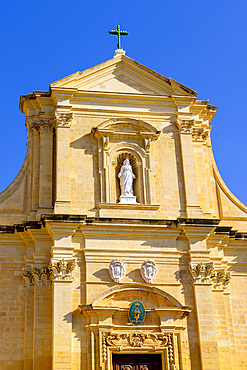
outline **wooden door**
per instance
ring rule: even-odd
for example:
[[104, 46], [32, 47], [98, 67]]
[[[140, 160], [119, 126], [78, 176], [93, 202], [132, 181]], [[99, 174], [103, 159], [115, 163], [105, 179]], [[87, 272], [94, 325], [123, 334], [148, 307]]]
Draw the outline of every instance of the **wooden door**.
[[141, 354], [135, 355], [127, 354], [121, 355], [113, 354], [113, 370], [162, 370], [162, 368], [161, 355], [155, 355]]

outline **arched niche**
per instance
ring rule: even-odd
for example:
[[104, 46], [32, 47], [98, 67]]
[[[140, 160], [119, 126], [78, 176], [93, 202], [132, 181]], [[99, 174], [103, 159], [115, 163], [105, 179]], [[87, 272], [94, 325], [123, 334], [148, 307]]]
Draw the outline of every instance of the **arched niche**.
[[153, 126], [145, 121], [127, 118], [117, 118], [108, 120], [103, 122], [95, 128], [92, 129], [92, 133], [98, 140], [99, 169], [101, 185], [101, 202], [118, 204], [120, 192], [119, 181], [117, 177], [117, 172], [122, 158], [125, 156], [130, 158], [134, 166], [133, 170], [136, 176], [134, 183], [134, 193], [137, 197], [137, 202], [141, 204], [152, 204], [155, 200], [155, 193], [154, 178], [155, 168], [152, 168], [152, 162], [151, 158], [152, 152], [152, 147], [151, 143], [158, 139], [160, 132]]
[[[88, 364], [90, 368], [90, 360], [94, 361], [94, 365], [98, 368], [105, 370], [112, 369], [112, 354], [115, 353], [123, 354], [128, 353], [135, 354], [146, 353], [161, 354], [162, 358], [162, 370], [172, 370], [178, 365], [182, 363], [181, 351], [177, 349], [187, 346], [188, 340], [186, 332], [186, 322], [185, 317], [191, 312], [191, 307], [183, 306], [177, 299], [160, 289], [139, 284], [131, 285], [117, 286], [110, 289], [100, 296], [91, 304], [78, 306], [78, 310], [87, 318], [88, 347], [91, 357]], [[146, 317], [144, 322], [139, 326], [133, 326], [128, 317], [128, 311], [131, 304], [138, 299], [145, 305]]]

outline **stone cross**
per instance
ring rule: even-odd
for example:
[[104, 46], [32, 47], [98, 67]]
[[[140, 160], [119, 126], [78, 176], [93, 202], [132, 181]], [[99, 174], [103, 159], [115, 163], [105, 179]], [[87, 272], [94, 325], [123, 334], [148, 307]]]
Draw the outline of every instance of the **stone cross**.
[[120, 29], [120, 25], [117, 25], [117, 30], [113, 30], [108, 32], [112, 35], [116, 35], [117, 37], [117, 48], [120, 49], [121, 49], [120, 36], [127, 36], [128, 34], [128, 32], [126, 31], [121, 31]]

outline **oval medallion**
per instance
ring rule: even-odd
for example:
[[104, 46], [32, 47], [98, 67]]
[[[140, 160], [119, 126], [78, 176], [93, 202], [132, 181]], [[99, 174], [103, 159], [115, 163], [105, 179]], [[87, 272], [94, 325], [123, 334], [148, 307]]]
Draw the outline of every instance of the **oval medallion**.
[[132, 303], [129, 309], [129, 319], [132, 324], [137, 326], [142, 324], [144, 322], [146, 314], [144, 305], [140, 301], [136, 301]]

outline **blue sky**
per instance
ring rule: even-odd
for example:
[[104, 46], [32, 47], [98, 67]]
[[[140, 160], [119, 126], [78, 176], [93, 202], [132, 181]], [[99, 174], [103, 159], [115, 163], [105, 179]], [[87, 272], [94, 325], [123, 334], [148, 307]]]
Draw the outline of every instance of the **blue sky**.
[[22, 165], [26, 152], [26, 139], [25, 116], [19, 110], [19, 95], [30, 93], [34, 90], [48, 90], [50, 83], [77, 71], [86, 69], [112, 58], [116, 45], [115, 37], [109, 35], [108, 31], [120, 24], [122, 29], [129, 31], [129, 36], [123, 38], [122, 45], [126, 51], [126, 55], [167, 77], [171, 77], [198, 92], [198, 99], [209, 99], [210, 103], [219, 107], [212, 123], [212, 137], [213, 149], [217, 164], [224, 181], [233, 193], [247, 205], [246, 181], [247, 177], [246, 153], [247, 125], [246, 105], [247, 99], [247, 76], [246, 72], [247, 60], [247, 2], [240, 0], [235, 2], [226, 0], [190, 1], [133, 0], [117, 1], [60, 0], [24, 1], [0, 0], [0, 52], [1, 78], [0, 101], [1, 110], [0, 121], [1, 132], [0, 139], [0, 191], [4, 190], [16, 176]]

